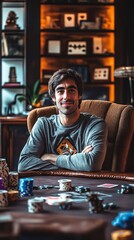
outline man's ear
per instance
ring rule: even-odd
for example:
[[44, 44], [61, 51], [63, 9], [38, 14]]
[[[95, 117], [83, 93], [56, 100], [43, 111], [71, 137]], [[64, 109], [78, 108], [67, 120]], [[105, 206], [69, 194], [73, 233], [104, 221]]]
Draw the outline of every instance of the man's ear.
[[51, 97], [54, 103], [56, 102], [55, 96], [53, 96]]

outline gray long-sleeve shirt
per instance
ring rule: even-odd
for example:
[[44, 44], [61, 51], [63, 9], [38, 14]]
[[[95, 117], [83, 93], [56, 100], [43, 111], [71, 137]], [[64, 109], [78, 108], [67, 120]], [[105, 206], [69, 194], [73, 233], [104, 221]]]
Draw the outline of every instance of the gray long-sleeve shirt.
[[[78, 171], [96, 171], [101, 170], [102, 165], [105, 157], [107, 145], [107, 128], [106, 124], [103, 119], [93, 116], [87, 113], [81, 113], [78, 121], [74, 124], [70, 126], [63, 126], [60, 122], [59, 115], [53, 115], [49, 118], [43, 117], [39, 118], [35, 124], [28, 139], [26, 144], [21, 152], [18, 165], [18, 171], [39, 170], [50, 170], [54, 169], [63, 168]], [[51, 164], [49, 161], [44, 161], [39, 158], [46, 153], [53, 154], [57, 154], [56, 165]], [[82, 151], [87, 145], [92, 145], [93, 149], [90, 153], [82, 153]]]

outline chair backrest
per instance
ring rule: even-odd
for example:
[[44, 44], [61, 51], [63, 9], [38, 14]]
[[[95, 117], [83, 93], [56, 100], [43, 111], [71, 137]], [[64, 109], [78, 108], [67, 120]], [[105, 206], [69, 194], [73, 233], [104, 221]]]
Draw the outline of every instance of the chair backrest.
[[[134, 108], [129, 105], [125, 105], [109, 102], [111, 101], [93, 100], [83, 100], [81, 104], [81, 112], [88, 112], [93, 115], [103, 118], [106, 122], [108, 127], [108, 142], [107, 151], [105, 159], [103, 166], [103, 170], [118, 172], [130, 172], [134, 171]], [[53, 114], [58, 114], [55, 106], [48, 106], [50, 107], [37, 108], [31, 111], [28, 116], [27, 120], [27, 124], [29, 132], [30, 132], [32, 128], [38, 117], [44, 116], [48, 117]]]

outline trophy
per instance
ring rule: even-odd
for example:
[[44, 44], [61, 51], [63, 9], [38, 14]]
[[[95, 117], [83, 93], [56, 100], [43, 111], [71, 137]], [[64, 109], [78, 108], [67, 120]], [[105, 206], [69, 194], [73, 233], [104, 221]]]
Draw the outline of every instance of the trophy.
[[15, 12], [14, 11], [10, 11], [6, 20], [6, 22], [5, 29], [9, 30], [13, 30], [11, 29], [15, 30], [19, 30], [21, 28], [17, 25], [19, 24], [16, 24], [16, 22], [18, 18]]

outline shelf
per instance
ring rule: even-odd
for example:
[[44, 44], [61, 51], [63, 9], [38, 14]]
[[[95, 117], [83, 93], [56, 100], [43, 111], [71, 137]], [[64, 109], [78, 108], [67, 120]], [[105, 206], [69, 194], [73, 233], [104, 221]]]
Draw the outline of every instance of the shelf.
[[23, 89], [27, 87], [23, 85], [17, 86], [18, 85], [14, 86], [1, 86], [2, 89], [8, 89], [12, 88], [13, 90], [13, 88], [16, 89]]
[[106, 34], [104, 33], [114, 33], [115, 31], [116, 30], [106, 29], [87, 29], [71, 28], [57, 29], [51, 28], [53, 29], [41, 29], [40, 33], [41, 32], [46, 33], [55, 33], [53, 32], [57, 33], [56, 32], [64, 33], [68, 32], [67, 33], [69, 32], [76, 33], [76, 31], [79, 31], [79, 33], [84, 33], [82, 34], [86, 33], [88, 34], [88, 33], [92, 34], [93, 33], [100, 33], [98, 34], [102, 33]]
[[[41, 0], [40, 3], [40, 76], [41, 82], [47, 85], [48, 79], [47, 75], [50, 76], [59, 68], [68, 67], [73, 68], [78, 71], [83, 75], [84, 73], [84, 84], [88, 90], [95, 87], [97, 91], [102, 91], [103, 86], [109, 93], [106, 94], [108, 99], [114, 101], [114, 78], [113, 73], [115, 61], [115, 50], [114, 46], [115, 38], [115, 28], [114, 24], [115, 18], [114, 19], [115, 10], [114, 12], [115, 5], [114, 1], [104, 2], [103, 3], [96, 1], [87, 0], [83, 1], [79, 0], [63, 1], [59, 0], [58, 3], [54, 0]], [[107, 81], [91, 81], [94, 77], [95, 69], [100, 69], [101, 75], [105, 74], [105, 68], [108, 75], [109, 75]]]
[[[18, 94], [26, 94], [26, 54], [27, 56], [26, 49], [26, 45], [27, 41], [26, 32], [27, 23], [26, 14], [26, 6], [27, 4], [26, 1], [11, 0], [7, 1], [1, 1], [0, 18], [1, 25], [0, 34], [1, 44], [0, 51], [1, 55], [0, 68], [0, 85], [1, 89], [0, 96], [0, 114], [2, 115], [6, 114], [9, 104], [14, 102], [15, 96]], [[13, 114], [17, 114], [24, 111], [26, 107], [24, 103], [16, 102], [13, 106], [12, 110]], [[11, 84], [3, 85], [9, 82], [19, 82], [19, 85], [15, 84], [9, 85]]]

